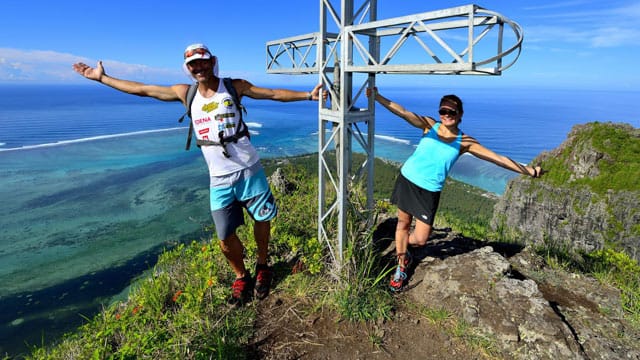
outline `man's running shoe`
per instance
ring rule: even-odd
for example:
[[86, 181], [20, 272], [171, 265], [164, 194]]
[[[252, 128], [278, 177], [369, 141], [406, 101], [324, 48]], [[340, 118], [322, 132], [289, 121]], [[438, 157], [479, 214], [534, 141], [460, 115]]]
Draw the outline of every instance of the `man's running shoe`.
[[233, 305], [239, 306], [243, 305], [251, 300], [252, 290], [252, 280], [248, 273], [243, 278], [237, 278], [232, 285], [232, 294], [229, 303]]
[[255, 294], [256, 297], [261, 300], [267, 297], [270, 291], [271, 284], [273, 279], [273, 269], [265, 264], [257, 264], [256, 269]]

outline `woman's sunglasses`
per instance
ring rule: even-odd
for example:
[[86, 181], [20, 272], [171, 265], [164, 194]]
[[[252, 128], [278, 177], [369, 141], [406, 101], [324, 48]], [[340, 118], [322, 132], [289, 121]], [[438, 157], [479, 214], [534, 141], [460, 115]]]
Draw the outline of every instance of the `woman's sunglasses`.
[[458, 111], [454, 110], [446, 109], [442, 108], [444, 109], [439, 109], [439, 114], [444, 116], [445, 115], [452, 116], [456, 116], [458, 113]]

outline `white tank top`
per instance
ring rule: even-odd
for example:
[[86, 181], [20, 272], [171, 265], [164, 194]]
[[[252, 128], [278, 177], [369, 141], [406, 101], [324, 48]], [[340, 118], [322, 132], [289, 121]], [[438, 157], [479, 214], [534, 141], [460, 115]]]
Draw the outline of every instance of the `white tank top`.
[[[197, 91], [191, 107], [192, 120], [196, 137], [201, 140], [209, 140], [218, 142], [220, 131], [225, 137], [233, 135], [236, 131], [240, 116], [239, 110], [224, 85], [221, 78], [216, 94], [209, 98], [203, 96]], [[249, 137], [241, 137], [236, 144], [232, 142], [226, 144], [226, 150], [230, 157], [224, 157], [222, 146], [200, 146], [211, 176], [224, 176], [248, 168], [260, 160], [257, 152], [250, 142]]]

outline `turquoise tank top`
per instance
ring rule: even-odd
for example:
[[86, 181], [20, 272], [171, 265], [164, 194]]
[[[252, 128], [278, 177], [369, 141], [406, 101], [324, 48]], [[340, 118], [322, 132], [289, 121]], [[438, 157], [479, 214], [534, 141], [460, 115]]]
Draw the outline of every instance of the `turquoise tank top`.
[[441, 123], [437, 122], [427, 133], [423, 135], [414, 153], [406, 160], [401, 169], [401, 174], [410, 181], [421, 188], [434, 192], [438, 192], [442, 190], [447, 176], [450, 169], [459, 157], [462, 138], [462, 130], [453, 142], [449, 143], [442, 141], [437, 135], [439, 127]]

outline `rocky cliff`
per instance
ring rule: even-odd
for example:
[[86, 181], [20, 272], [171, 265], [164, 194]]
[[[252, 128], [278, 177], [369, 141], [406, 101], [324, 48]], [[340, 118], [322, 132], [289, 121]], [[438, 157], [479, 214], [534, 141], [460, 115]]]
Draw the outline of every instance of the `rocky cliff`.
[[533, 162], [542, 164], [543, 168], [549, 172], [539, 179], [521, 176], [510, 181], [503, 196], [496, 205], [491, 223], [492, 228], [508, 238], [517, 239], [528, 244], [542, 244], [562, 249], [590, 251], [609, 246], [624, 251], [636, 260], [640, 259], [640, 154], [640, 130], [626, 124], [602, 123], [590, 123], [575, 126], [569, 134], [567, 140], [554, 150], [539, 155]]
[[556, 270], [545, 265], [543, 260], [528, 247], [524, 248], [497, 243], [486, 243], [449, 233], [441, 239], [434, 239], [429, 246], [414, 252], [418, 263], [410, 281], [411, 288], [406, 295], [415, 302], [433, 307], [441, 307], [451, 312], [492, 339], [499, 350], [499, 359], [640, 359], [640, 334], [624, 320], [619, 291], [590, 277]]

